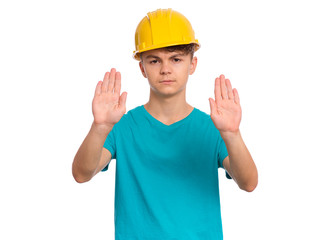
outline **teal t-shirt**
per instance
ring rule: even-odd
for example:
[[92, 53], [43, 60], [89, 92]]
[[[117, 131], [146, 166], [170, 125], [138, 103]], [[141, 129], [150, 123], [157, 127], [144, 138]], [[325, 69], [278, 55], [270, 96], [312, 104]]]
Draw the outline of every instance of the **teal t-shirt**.
[[[151, 116], [142, 105], [131, 110], [121, 118], [109, 134], [103, 146], [112, 153], [112, 159], [116, 159], [115, 192], [115, 240], [223, 240], [219, 191], [218, 172], [219, 167], [223, 168], [222, 162], [228, 154], [225, 144], [209, 115], [195, 108], [187, 117], [170, 125], [166, 125]], [[103, 171], [107, 170], [107, 165]]]

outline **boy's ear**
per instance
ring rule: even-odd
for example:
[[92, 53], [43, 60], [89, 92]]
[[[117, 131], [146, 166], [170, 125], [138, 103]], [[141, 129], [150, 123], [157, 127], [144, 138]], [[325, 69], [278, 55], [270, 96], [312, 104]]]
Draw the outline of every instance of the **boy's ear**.
[[195, 72], [197, 65], [197, 57], [193, 57], [193, 58], [190, 65], [190, 70], [189, 75], [191, 75]]
[[139, 66], [143, 76], [146, 78], [147, 78], [147, 76], [142, 63], [140, 60], [139, 65]]

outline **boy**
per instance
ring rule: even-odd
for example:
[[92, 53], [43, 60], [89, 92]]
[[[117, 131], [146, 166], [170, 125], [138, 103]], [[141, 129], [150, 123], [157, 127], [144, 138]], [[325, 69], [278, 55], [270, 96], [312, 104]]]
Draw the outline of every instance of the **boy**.
[[209, 98], [211, 116], [186, 103], [186, 86], [189, 75], [193, 74], [197, 65], [197, 58], [192, 55], [200, 47], [189, 22], [183, 15], [170, 9], [160, 10], [150, 13], [140, 22], [136, 31], [136, 50], [133, 56], [139, 63], [141, 72], [148, 80], [150, 87], [150, 97], [147, 103], [131, 110], [126, 115], [126, 91], [120, 95], [121, 75], [113, 68], [105, 74], [104, 79], [97, 84], [92, 106], [94, 118], [90, 131], [77, 152], [73, 164], [73, 175], [77, 182], [87, 182], [99, 172], [106, 170], [111, 159], [116, 159], [115, 214], [115, 239], [145, 239], [190, 239], [194, 240], [215, 239], [223, 239], [218, 184], [218, 167], [225, 168], [228, 178], [233, 178], [241, 189], [251, 192], [257, 187], [258, 176], [256, 167], [240, 135], [239, 128], [241, 117], [241, 110], [237, 89], [232, 89], [230, 81], [221, 74], [215, 81], [215, 99]]

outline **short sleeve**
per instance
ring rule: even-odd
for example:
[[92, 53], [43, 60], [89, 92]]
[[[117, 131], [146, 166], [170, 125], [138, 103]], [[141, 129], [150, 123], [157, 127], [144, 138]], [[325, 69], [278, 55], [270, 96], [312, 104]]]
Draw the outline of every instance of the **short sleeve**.
[[219, 140], [218, 156], [218, 166], [222, 168], [224, 168], [223, 164], [222, 166], [223, 161], [228, 155], [227, 149], [223, 139], [220, 136], [218, 142]]
[[[228, 152], [224, 141], [220, 135], [219, 136], [219, 140], [218, 138], [219, 143], [218, 154], [218, 167], [225, 169], [223, 165], [223, 160], [228, 156]], [[226, 175], [226, 176], [228, 179], [232, 179], [230, 175], [229, 175], [227, 171], [225, 171]]]
[[[115, 132], [115, 128], [113, 128], [111, 132], [108, 135], [103, 146], [105, 148], [111, 153], [111, 160], [114, 159], [116, 159], [116, 153]], [[101, 171], [107, 171], [108, 169], [109, 164], [107, 164], [107, 166]]]

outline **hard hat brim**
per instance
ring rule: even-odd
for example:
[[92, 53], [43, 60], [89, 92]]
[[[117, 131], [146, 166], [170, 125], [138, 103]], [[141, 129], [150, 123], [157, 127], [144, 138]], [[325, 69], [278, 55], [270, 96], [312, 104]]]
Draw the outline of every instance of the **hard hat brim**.
[[196, 41], [193, 41], [189, 42], [189, 43], [184, 41], [184, 42], [177, 43], [175, 42], [170, 44], [165, 43], [158, 45], [149, 47], [149, 48], [142, 49], [138, 51], [133, 51], [133, 58], [136, 60], [140, 61], [140, 53], [156, 49], [164, 48], [174, 46], [182, 45], [186, 45], [194, 43], [195, 45], [195, 53], [199, 48], [200, 50], [201, 45], [199, 43], [197, 39], [194, 40]]

